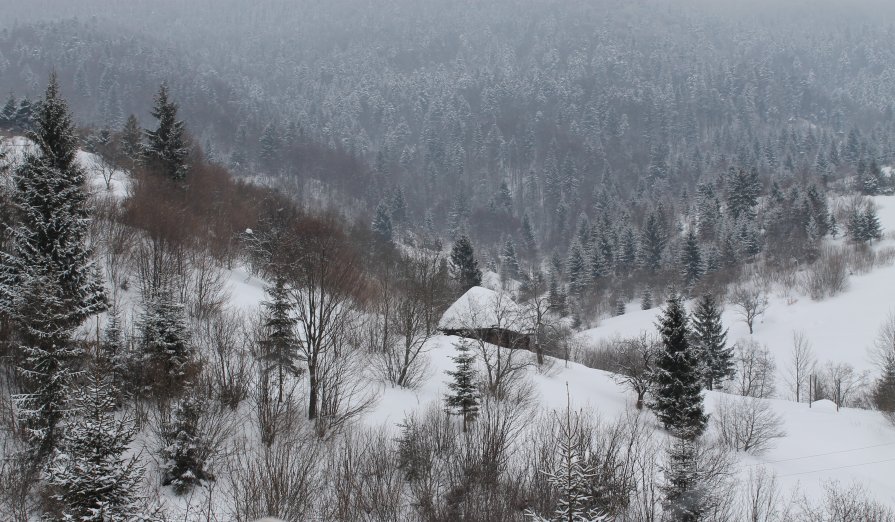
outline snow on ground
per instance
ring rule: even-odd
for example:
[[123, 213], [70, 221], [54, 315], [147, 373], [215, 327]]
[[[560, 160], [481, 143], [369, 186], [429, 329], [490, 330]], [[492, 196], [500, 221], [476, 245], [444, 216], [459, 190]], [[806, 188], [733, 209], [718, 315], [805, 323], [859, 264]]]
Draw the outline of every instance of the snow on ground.
[[[128, 172], [114, 168], [98, 155], [82, 150], [77, 150], [76, 159], [85, 170], [87, 175], [87, 189], [91, 194], [98, 195], [106, 193], [118, 200], [124, 199], [128, 194], [132, 181]], [[28, 151], [35, 146], [33, 142], [24, 136], [15, 136], [10, 138], [0, 139], [0, 150], [7, 151], [6, 166], [10, 167], [10, 171], [21, 162]]]

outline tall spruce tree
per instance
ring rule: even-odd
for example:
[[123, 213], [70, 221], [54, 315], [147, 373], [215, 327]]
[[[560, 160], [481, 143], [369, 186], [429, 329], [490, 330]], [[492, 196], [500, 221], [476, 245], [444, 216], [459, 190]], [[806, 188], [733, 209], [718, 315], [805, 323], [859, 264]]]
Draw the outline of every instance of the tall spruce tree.
[[388, 207], [384, 202], [380, 202], [377, 207], [375, 213], [371, 226], [373, 232], [377, 238], [384, 242], [388, 243], [392, 241], [393, 237], [393, 225], [390, 213]]
[[187, 172], [186, 160], [188, 153], [185, 134], [184, 123], [177, 119], [178, 105], [169, 99], [167, 83], [162, 83], [154, 99], [154, 106], [150, 114], [158, 120], [158, 127], [154, 130], [146, 130], [147, 145], [145, 150], [148, 162], [173, 180], [183, 180]]
[[180, 390], [185, 384], [184, 379], [189, 375], [194, 349], [190, 341], [190, 336], [184, 315], [183, 305], [177, 302], [168, 290], [146, 299], [143, 312], [139, 319], [138, 327], [141, 335], [143, 365], [142, 369], [147, 380], [145, 384], [148, 389], [157, 391]]
[[455, 344], [458, 352], [452, 359], [456, 366], [454, 370], [445, 371], [453, 379], [447, 384], [450, 392], [445, 399], [448, 412], [461, 417], [463, 422], [463, 431], [466, 432], [470, 423], [478, 416], [480, 400], [479, 391], [476, 384], [476, 371], [474, 366], [475, 356], [467, 342], [462, 340]]
[[298, 342], [293, 331], [297, 320], [292, 315], [292, 310], [289, 300], [289, 292], [284, 277], [276, 276], [273, 285], [268, 286], [266, 290], [269, 299], [262, 303], [264, 310], [263, 326], [265, 330], [265, 334], [261, 344], [262, 350], [261, 358], [265, 366], [264, 371], [268, 373], [275, 373], [278, 387], [277, 392], [278, 402], [283, 402], [285, 380], [288, 375], [297, 375], [301, 372], [298, 363], [299, 358], [298, 349]]
[[107, 308], [105, 292], [87, 245], [89, 213], [84, 185], [86, 173], [76, 161], [77, 140], [67, 104], [60, 96], [55, 74], [50, 77], [45, 97], [36, 114], [35, 130], [28, 135], [36, 143], [36, 150], [28, 153], [13, 175], [13, 202], [19, 217], [18, 225], [9, 230], [12, 245], [9, 251], [0, 253], [0, 309], [15, 326], [18, 341], [25, 356], [20, 365], [24, 392], [16, 397], [20, 418], [25, 424], [39, 459], [49, 456], [58, 441], [57, 425], [67, 411], [68, 389], [73, 375], [72, 362], [80, 351], [71, 341], [71, 334], [86, 318]]
[[655, 364], [652, 408], [665, 428], [678, 436], [694, 438], [702, 434], [705, 429], [708, 420], [703, 410], [702, 389], [702, 371], [698, 355], [689, 342], [690, 335], [687, 315], [680, 297], [672, 296], [669, 300], [657, 326], [662, 338], [662, 347], [657, 355]]
[[214, 480], [214, 475], [206, 468], [211, 449], [205, 434], [200, 431], [200, 422], [203, 409], [208, 406], [201, 400], [194, 397], [185, 397], [175, 403], [170, 419], [163, 423], [161, 431], [164, 444], [161, 450], [162, 464], [162, 485], [171, 486], [175, 493], [184, 494], [203, 481]]
[[697, 522], [704, 517], [706, 492], [705, 486], [697, 465], [696, 442], [688, 437], [679, 437], [675, 436], [670, 439], [666, 454], [666, 460], [663, 467], [664, 477], [664, 483], [661, 488], [665, 498], [663, 508], [668, 520], [676, 522]]
[[474, 250], [468, 236], [462, 234], [454, 244], [450, 255], [452, 274], [462, 290], [465, 291], [472, 287], [481, 285], [482, 277], [482, 273], [475, 258]]
[[687, 234], [681, 256], [681, 272], [684, 282], [686, 288], [690, 289], [702, 276], [704, 272], [704, 268], [703, 257], [695, 231], [692, 228]]
[[53, 498], [61, 507], [62, 520], [93, 522], [103, 522], [115, 520], [133, 520], [142, 515], [142, 499], [140, 495], [140, 483], [143, 470], [135, 456], [124, 457], [137, 431], [132, 418], [118, 416], [115, 412], [118, 392], [109, 376], [99, 367], [90, 371], [85, 385], [76, 395], [74, 402], [78, 417], [66, 427], [61, 449], [50, 462], [46, 476]]
[[143, 132], [135, 115], [131, 114], [126, 120], [121, 132], [120, 141], [120, 146], [123, 153], [134, 163], [141, 161], [143, 154]]
[[704, 369], [704, 379], [707, 389], [712, 390], [716, 385], [733, 376], [735, 370], [733, 362], [733, 347], [726, 347], [727, 331], [723, 326], [721, 320], [721, 311], [712, 295], [706, 294], [700, 298], [693, 313], [692, 322], [692, 343], [702, 362]]

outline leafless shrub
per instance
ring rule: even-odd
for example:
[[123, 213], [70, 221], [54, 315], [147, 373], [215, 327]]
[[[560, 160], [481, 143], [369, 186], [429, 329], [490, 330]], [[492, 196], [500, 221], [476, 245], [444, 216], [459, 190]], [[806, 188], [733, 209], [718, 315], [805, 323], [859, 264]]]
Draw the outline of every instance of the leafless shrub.
[[759, 398], [769, 398], [774, 396], [775, 390], [775, 374], [776, 366], [773, 356], [767, 348], [750, 339], [745, 339], [738, 342], [735, 347], [735, 364], [737, 373], [733, 383], [734, 391], [737, 395]]
[[251, 328], [246, 317], [241, 313], [233, 311], [221, 311], [200, 322], [195, 327], [196, 332], [193, 338], [199, 348], [201, 356], [207, 360], [202, 366], [211, 379], [215, 395], [221, 403], [235, 409], [241, 401], [248, 396], [251, 378], [250, 349], [252, 338]]
[[782, 512], [785, 508], [782, 504], [780, 486], [775, 475], [764, 467], [758, 467], [749, 470], [747, 486], [742, 495], [742, 504], [740, 512], [740, 518], [752, 522], [776, 522], [782, 519]]
[[724, 395], [718, 402], [714, 413], [711, 418], [716, 428], [721, 443], [734, 450], [754, 454], [759, 454], [767, 450], [775, 439], [786, 435], [781, 429], [782, 419], [773, 410], [766, 400], [749, 397], [736, 397]]
[[870, 358], [880, 371], [884, 370], [889, 363], [895, 359], [895, 311], [891, 311], [881, 326], [873, 345], [870, 349]]
[[0, 519], [18, 522], [26, 522], [31, 520], [31, 514], [34, 507], [34, 499], [31, 493], [39, 478], [39, 470], [35, 468], [32, 461], [28, 457], [28, 448], [24, 441], [23, 434], [19, 432], [21, 428], [15, 414], [15, 409], [9, 395], [4, 391], [0, 391]]
[[848, 259], [843, 247], [827, 246], [822, 249], [819, 257], [807, 270], [803, 279], [803, 290], [815, 300], [819, 300], [836, 295], [846, 290], [848, 285]]
[[794, 519], [798, 522], [895, 522], [895, 511], [883, 504], [871, 498], [865, 488], [859, 484], [854, 484], [847, 488], [842, 487], [838, 482], [832, 481], [824, 483], [825, 495], [821, 503], [813, 503], [806, 498], [802, 498], [800, 511]]
[[410, 516], [408, 506], [403, 502], [404, 478], [398, 460], [394, 458], [396, 450], [394, 441], [386, 431], [380, 429], [350, 432], [333, 447], [326, 464], [327, 481], [331, 486], [323, 506], [322, 518], [326, 520], [361, 520], [381, 522], [398, 522], [416, 520]]
[[314, 500], [321, 490], [322, 474], [319, 463], [322, 449], [314, 434], [304, 430], [294, 430], [278, 438], [270, 445], [251, 444], [248, 439], [241, 439], [228, 464], [228, 472], [231, 519], [243, 521], [255, 520], [268, 515], [287, 520], [312, 520], [314, 515]]
[[870, 381], [868, 372], [859, 372], [851, 365], [847, 363], [839, 363], [827, 362], [822, 368], [818, 378], [818, 386], [821, 397], [831, 400], [839, 406], [846, 407], [869, 407], [871, 402], [870, 397]]
[[215, 314], [220, 313], [230, 297], [229, 293], [226, 289], [227, 285], [227, 277], [214, 258], [202, 251], [191, 251], [189, 255], [189, 264], [183, 298], [190, 316], [199, 320], [205, 319]]
[[337, 332], [328, 340], [329, 348], [317, 355], [316, 366], [318, 394], [316, 398], [319, 408], [314, 419], [318, 435], [327, 437], [335, 435], [359, 418], [378, 400], [378, 393], [371, 389], [367, 377], [369, 362], [365, 353], [360, 349], [361, 343], [356, 334], [363, 330], [352, 328], [360, 321], [356, 316], [344, 325], [345, 329]]

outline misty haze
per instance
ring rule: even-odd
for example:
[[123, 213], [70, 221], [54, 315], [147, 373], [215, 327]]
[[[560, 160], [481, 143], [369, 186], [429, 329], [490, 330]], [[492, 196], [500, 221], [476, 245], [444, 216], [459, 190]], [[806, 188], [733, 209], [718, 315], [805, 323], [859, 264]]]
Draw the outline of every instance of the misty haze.
[[806, 0], [0, 0], [0, 520], [104, 522], [524, 522], [895, 522], [895, 1]]

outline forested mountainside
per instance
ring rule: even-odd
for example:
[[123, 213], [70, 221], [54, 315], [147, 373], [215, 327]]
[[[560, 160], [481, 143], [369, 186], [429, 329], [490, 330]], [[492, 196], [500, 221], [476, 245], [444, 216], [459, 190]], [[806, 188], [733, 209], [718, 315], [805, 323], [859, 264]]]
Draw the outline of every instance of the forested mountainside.
[[[895, 381], [895, 319], [884, 291], [892, 276], [895, 178], [895, 6], [889, 2], [648, 0], [335, 1], [35, 1], [0, 7], [0, 420], [0, 516], [15, 520], [250, 520], [270, 514], [289, 520], [796, 520], [892, 520], [891, 478], [874, 466], [891, 461]], [[800, 484], [793, 477], [835, 478], [841, 473], [856, 484]], [[862, 462], [844, 463], [841, 454], [870, 451]]]

